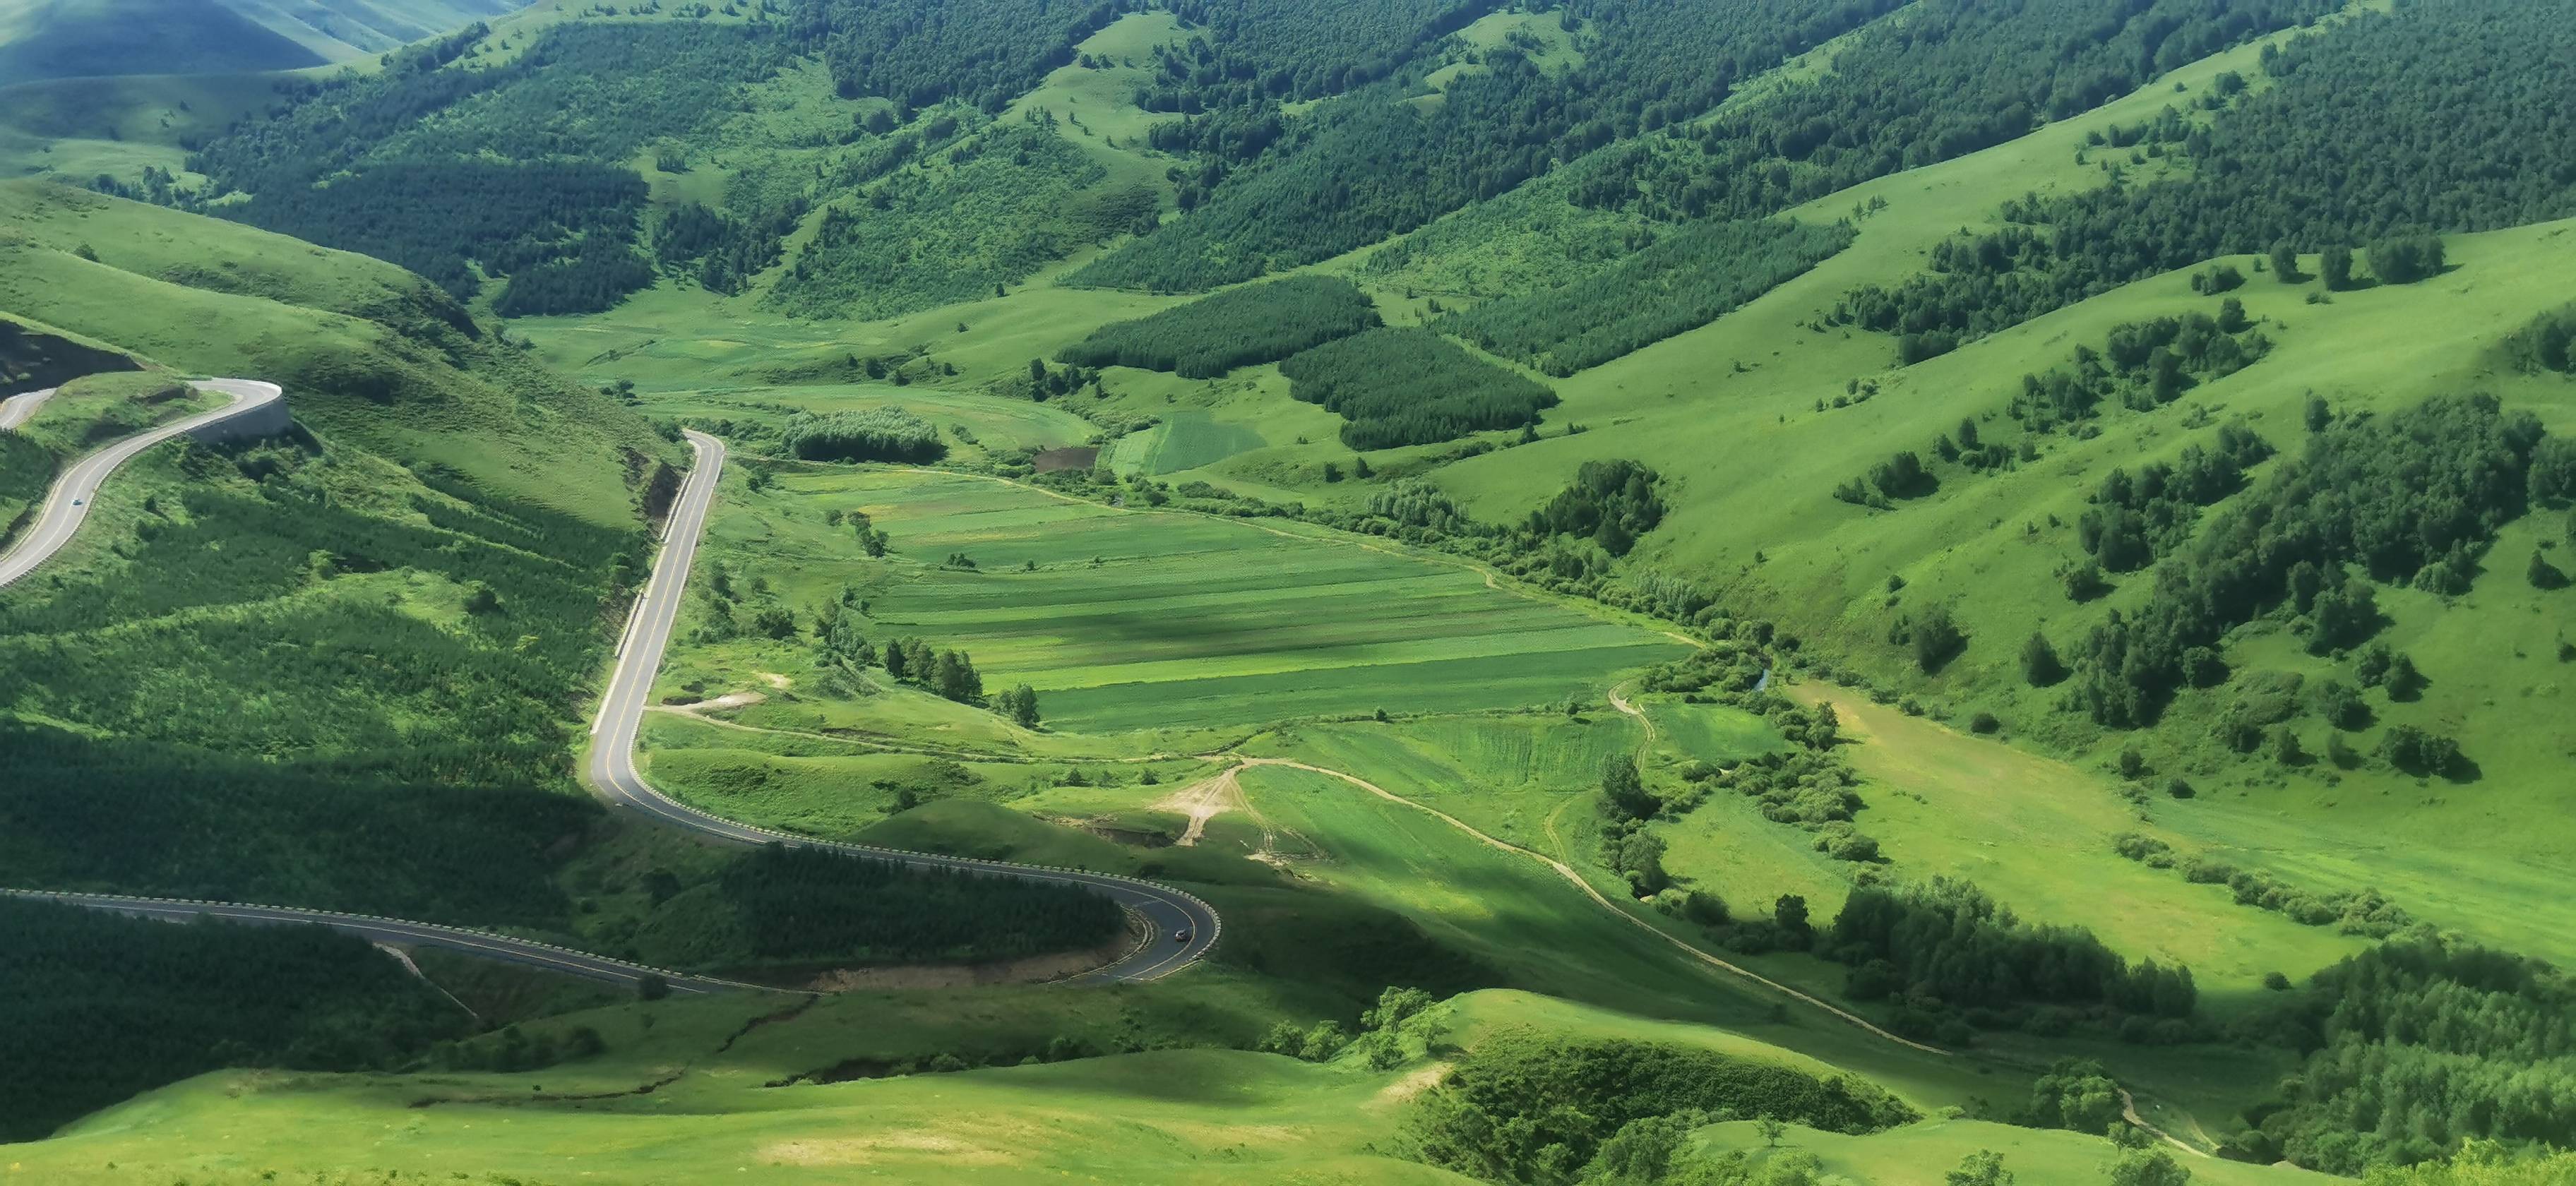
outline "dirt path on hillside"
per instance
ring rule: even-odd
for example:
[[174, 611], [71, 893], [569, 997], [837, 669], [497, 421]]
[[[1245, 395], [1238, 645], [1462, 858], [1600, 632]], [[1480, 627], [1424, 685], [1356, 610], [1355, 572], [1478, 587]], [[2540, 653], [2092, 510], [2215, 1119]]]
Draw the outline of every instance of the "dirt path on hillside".
[[1195, 847], [1203, 837], [1208, 820], [1227, 811], [1249, 807], [1236, 777], [1240, 767], [1224, 770], [1199, 782], [1182, 787], [1151, 805], [1149, 809], [1185, 815], [1189, 822], [1184, 832], [1175, 842], [1176, 846]]
[[1617, 711], [1638, 721], [1644, 732], [1644, 740], [1641, 750], [1652, 746], [1658, 738], [1658, 731], [1654, 722], [1625, 696], [1626, 685], [1619, 685], [1610, 689], [1607, 695], [1610, 705]]

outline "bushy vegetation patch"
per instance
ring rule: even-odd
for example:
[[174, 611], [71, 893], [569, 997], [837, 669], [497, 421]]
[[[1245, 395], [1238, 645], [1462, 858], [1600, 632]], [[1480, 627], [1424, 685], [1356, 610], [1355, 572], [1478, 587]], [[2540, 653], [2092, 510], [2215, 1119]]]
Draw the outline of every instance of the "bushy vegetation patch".
[[1567, 376], [1711, 322], [1801, 274], [1849, 245], [1855, 234], [1849, 226], [1755, 221], [1721, 221], [1693, 224], [1616, 263], [1562, 286], [1483, 302], [1442, 319], [1440, 327], [1553, 376]]
[[473, 1018], [364, 940], [315, 927], [178, 926], [49, 903], [0, 898], [0, 947], [12, 954], [0, 963], [0, 1062], [13, 1070], [0, 1078], [0, 1142], [37, 1140], [77, 1117], [152, 1087], [224, 1066], [269, 1066], [326, 1072], [388, 1068], [416, 1055], [431, 1042], [472, 1032]]
[[1619, 1040], [1576, 1040], [1517, 1030], [1496, 1036], [1458, 1060], [1439, 1085], [1422, 1097], [1409, 1124], [1423, 1160], [1488, 1182], [1537, 1184], [1570, 1181], [1633, 1124], [1686, 1113], [1703, 1123], [1719, 1119], [1773, 1119], [1831, 1132], [1866, 1133], [1913, 1121], [1917, 1114], [1882, 1088], [1842, 1076], [1823, 1078], [1790, 1067], [1677, 1045]]
[[1095, 242], [1112, 232], [1072, 217], [1084, 208], [1081, 197], [1106, 177], [1105, 169], [1064, 137], [1041, 127], [1012, 123], [992, 127], [945, 153], [943, 169], [899, 171], [875, 185], [861, 204], [826, 206], [816, 232], [770, 292], [768, 306], [793, 315], [871, 320], [995, 294], [997, 286], [1016, 282], [1082, 243]]
[[1141, 319], [1106, 326], [1058, 354], [1058, 361], [1082, 367], [1121, 366], [1176, 373], [1185, 378], [1215, 378], [1239, 366], [1278, 361], [1302, 351], [1380, 326], [1374, 302], [1356, 287], [1340, 277], [1298, 277], [1250, 286], [1211, 296]]
[[2414, 917], [2373, 888], [2313, 894], [2290, 885], [2266, 871], [2245, 869], [2203, 857], [2178, 855], [2166, 842], [2138, 833], [2125, 833], [2113, 839], [2115, 852], [2153, 868], [2173, 869], [2190, 882], [2225, 886], [2238, 904], [2271, 911], [2308, 926], [2333, 926], [2341, 933], [2382, 939], [2415, 925]]
[[883, 407], [852, 411], [796, 414], [779, 429], [783, 445], [790, 454], [808, 460], [852, 462], [881, 461], [916, 462], [938, 460], [947, 450], [935, 425], [901, 408]]
[[1429, 330], [1383, 327], [1300, 353], [1281, 364], [1295, 398], [1324, 406], [1348, 419], [1340, 435], [1344, 443], [1362, 451], [1432, 443], [1488, 430], [1536, 425], [1541, 410], [1555, 405], [1558, 397], [1543, 385], [1477, 358]]

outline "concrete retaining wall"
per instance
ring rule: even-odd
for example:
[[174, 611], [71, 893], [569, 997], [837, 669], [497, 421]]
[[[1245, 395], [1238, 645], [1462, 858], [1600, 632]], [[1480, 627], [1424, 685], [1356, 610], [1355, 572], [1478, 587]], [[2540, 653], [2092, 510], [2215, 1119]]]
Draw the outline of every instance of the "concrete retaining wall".
[[211, 445], [237, 443], [282, 435], [291, 429], [293, 420], [285, 398], [281, 397], [232, 417], [191, 430], [188, 435], [198, 442]]

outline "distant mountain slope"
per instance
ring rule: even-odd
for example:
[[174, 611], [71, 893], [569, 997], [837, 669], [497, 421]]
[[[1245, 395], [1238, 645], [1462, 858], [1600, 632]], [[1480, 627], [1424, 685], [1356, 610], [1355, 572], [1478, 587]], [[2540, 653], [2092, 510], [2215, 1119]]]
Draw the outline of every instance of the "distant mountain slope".
[[0, 0], [0, 85], [47, 79], [144, 74], [209, 74], [298, 69], [369, 56], [486, 16], [509, 12], [521, 5], [511, 0]]
[[329, 59], [289, 38], [211, 0], [184, 0], [174, 5], [147, 0], [13, 0], [0, 11], [0, 82], [139, 73], [205, 73], [290, 69], [323, 64]]
[[216, 0], [225, 8], [334, 61], [380, 53], [403, 44], [427, 38], [479, 19], [508, 13], [525, 6], [526, 0]]

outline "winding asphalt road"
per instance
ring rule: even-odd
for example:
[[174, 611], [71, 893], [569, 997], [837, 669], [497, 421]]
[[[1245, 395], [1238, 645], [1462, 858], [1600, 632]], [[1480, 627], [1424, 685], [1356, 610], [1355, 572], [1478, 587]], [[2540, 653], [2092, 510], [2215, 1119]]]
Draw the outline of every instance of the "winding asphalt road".
[[1153, 981], [1196, 962], [1216, 943], [1222, 920], [1205, 902], [1185, 892], [1133, 878], [818, 840], [764, 829], [715, 816], [677, 802], [651, 786], [634, 765], [636, 741], [653, 682], [682, 604], [686, 582], [726, 458], [724, 444], [712, 436], [689, 432], [697, 460], [671, 512], [666, 541], [631, 620], [593, 734], [594, 742], [584, 773], [595, 791], [609, 802], [718, 841], [751, 845], [774, 843], [891, 861], [915, 868], [955, 870], [1079, 887], [1105, 895], [1141, 916], [1150, 927], [1146, 941], [1122, 959], [1077, 979], [1086, 983]]
[[138, 917], [181, 922], [207, 918], [248, 925], [321, 925], [377, 943], [432, 947], [631, 987], [650, 975], [662, 977], [674, 994], [700, 994], [756, 987], [714, 978], [688, 976], [542, 943], [461, 928], [349, 913], [202, 901], [0, 889], [0, 896], [53, 902]]
[[[724, 459], [722, 443], [691, 433], [698, 460], [671, 515], [668, 541], [620, 645], [618, 665], [599, 718], [587, 775], [605, 799], [710, 838], [740, 844], [780, 843], [885, 859], [915, 867], [955, 869], [1077, 886], [1104, 894], [1140, 915], [1152, 929], [1144, 942], [1122, 959], [1074, 980], [1077, 984], [1157, 980], [1201, 958], [1220, 936], [1221, 920], [1204, 902], [1186, 893], [1130, 878], [811, 840], [725, 820], [672, 801], [647, 783], [633, 765], [633, 749], [643, 709], [674, 623]], [[210, 918], [250, 925], [320, 925], [378, 943], [434, 947], [631, 988], [658, 977], [676, 994], [697, 994], [759, 987], [715, 978], [691, 976], [535, 941], [457, 927], [375, 916], [267, 905], [0, 888], [0, 896], [56, 902], [100, 911], [171, 921]], [[195, 385], [234, 397], [228, 406], [135, 435], [81, 460], [57, 479], [43, 510], [18, 545], [0, 559], [0, 587], [20, 578], [57, 553], [75, 535], [102, 481], [126, 460], [161, 442], [272, 402], [283, 394], [275, 384], [216, 378]], [[0, 404], [0, 427], [13, 427], [30, 416], [46, 391]]]
[[56, 388], [47, 388], [12, 396], [0, 401], [0, 431], [13, 431], [30, 418], [37, 409], [55, 394]]
[[[119, 466], [149, 448], [208, 425], [231, 419], [282, 398], [281, 388], [271, 383], [234, 379], [210, 379], [191, 384], [199, 389], [231, 396], [231, 404], [139, 433], [77, 461], [57, 478], [42, 509], [18, 542], [0, 557], [0, 588], [14, 583], [48, 559], [69, 542], [85, 518], [101, 484]], [[0, 427], [13, 428], [32, 413], [39, 399], [21, 397], [26, 403], [13, 399]], [[30, 397], [51, 395], [47, 392], [30, 393]]]

